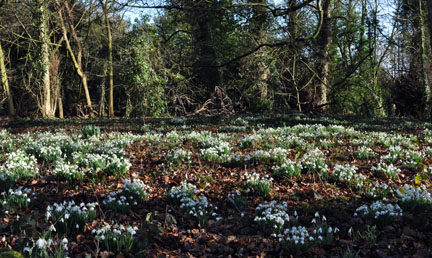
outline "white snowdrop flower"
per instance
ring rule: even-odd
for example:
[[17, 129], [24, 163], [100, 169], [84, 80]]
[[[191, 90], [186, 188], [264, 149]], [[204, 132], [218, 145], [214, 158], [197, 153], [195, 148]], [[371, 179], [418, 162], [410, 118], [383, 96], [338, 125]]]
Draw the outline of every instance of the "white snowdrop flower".
[[216, 217], [216, 221], [218, 221], [222, 220], [222, 217]]
[[79, 229], [79, 225], [77, 223], [76, 225], [76, 229]]
[[323, 214], [322, 220], [325, 221], [327, 220], [325, 216]]
[[317, 218], [319, 217], [319, 213], [317, 212], [313, 215]]
[[49, 228], [49, 231], [54, 232], [56, 232], [56, 229], [54, 225], [52, 223]]
[[324, 238], [320, 235], [319, 234], [318, 239], [322, 241], [323, 239]]
[[40, 249], [44, 248], [47, 244], [47, 241], [43, 239], [39, 238], [36, 242], [36, 246]]

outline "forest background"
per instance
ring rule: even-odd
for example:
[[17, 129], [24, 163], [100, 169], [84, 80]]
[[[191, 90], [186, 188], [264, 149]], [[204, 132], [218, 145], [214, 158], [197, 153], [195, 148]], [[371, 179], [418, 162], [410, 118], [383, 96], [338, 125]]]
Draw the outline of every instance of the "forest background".
[[367, 116], [406, 116], [426, 119], [431, 117], [432, 1], [412, 0], [223, 0], [85, 0], [0, 0], [0, 62], [1, 84], [0, 113], [11, 116], [52, 118], [57, 117], [131, 117], [249, 112], [264, 113], [312, 112]]

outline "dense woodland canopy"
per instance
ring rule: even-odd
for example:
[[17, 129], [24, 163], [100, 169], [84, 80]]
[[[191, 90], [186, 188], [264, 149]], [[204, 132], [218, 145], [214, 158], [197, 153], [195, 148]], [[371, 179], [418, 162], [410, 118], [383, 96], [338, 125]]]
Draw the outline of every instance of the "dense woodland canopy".
[[[0, 32], [1, 112], [6, 115], [53, 117], [78, 116], [124, 116], [128, 117], [238, 112], [322, 112], [371, 116], [385, 116], [402, 115], [428, 119], [431, 114], [431, 92], [432, 1], [406, 0], [157, 0], [0, 0]], [[144, 14], [135, 19], [137, 13]]]

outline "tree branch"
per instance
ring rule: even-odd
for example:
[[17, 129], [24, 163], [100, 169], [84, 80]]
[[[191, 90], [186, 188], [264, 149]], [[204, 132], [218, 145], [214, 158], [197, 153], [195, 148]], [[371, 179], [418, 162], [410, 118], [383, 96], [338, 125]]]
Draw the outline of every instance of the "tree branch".
[[189, 33], [188, 31], [184, 30], [178, 30], [174, 32], [173, 32], [169, 37], [164, 40], [164, 43], [166, 43], [171, 40], [174, 36], [182, 32], [185, 33]]

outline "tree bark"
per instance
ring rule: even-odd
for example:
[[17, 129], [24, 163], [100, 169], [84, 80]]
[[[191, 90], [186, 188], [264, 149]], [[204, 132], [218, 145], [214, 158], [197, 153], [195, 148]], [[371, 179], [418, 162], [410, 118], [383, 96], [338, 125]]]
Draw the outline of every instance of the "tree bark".
[[108, 42], [108, 48], [109, 56], [108, 60], [109, 78], [109, 106], [108, 113], [109, 117], [114, 117], [114, 101], [113, 103], [114, 95], [113, 91], [114, 87], [113, 59], [112, 50], [113, 46], [112, 45], [113, 41], [110, 23], [108, 12], [108, 5], [110, 1], [109, 0], [105, 0], [105, 4], [104, 4], [100, 1], [103, 7], [104, 17], [106, 25], [107, 34]]
[[0, 42], [0, 67], [1, 79], [4, 91], [7, 98], [8, 108], [8, 112], [9, 116], [13, 116], [16, 114], [14, 105], [13, 100], [12, 94], [9, 87], [7, 74], [6, 70], [4, 53], [2, 48], [1, 41]]
[[[327, 103], [328, 87], [327, 89], [328, 84], [329, 66], [329, 51], [331, 40], [331, 12], [332, 0], [323, 0], [322, 11], [323, 9], [323, 20], [319, 38], [320, 49], [319, 52], [319, 58], [321, 59], [320, 64], [319, 74], [320, 76], [319, 89], [320, 97], [319, 95], [318, 105], [322, 105]], [[327, 105], [323, 105], [321, 109], [326, 109]]]
[[426, 118], [430, 118], [431, 116], [431, 90], [429, 86], [429, 84], [426, 63], [427, 65], [427, 54], [426, 43], [425, 24], [424, 19], [423, 0], [419, 0], [419, 14], [420, 22], [419, 26], [421, 36], [420, 37], [421, 43], [420, 41], [421, 47], [421, 62], [422, 78], [422, 82], [424, 93], [425, 108], [424, 109], [424, 117]]
[[58, 87], [58, 91], [57, 96], [58, 100], [58, 104], [59, 118], [62, 119], [64, 118], [64, 112], [62, 100], [62, 92], [60, 87]]
[[[265, 6], [267, 5], [267, 0], [251, 0], [251, 3], [257, 4], [252, 7], [253, 13], [250, 26], [251, 26], [251, 33], [254, 40], [255, 47], [265, 42], [267, 38], [267, 27], [268, 15], [267, 10]], [[265, 102], [268, 98], [269, 85], [268, 84], [268, 78], [271, 72], [266, 62], [267, 55], [264, 47], [257, 52], [255, 53], [257, 66], [257, 87], [259, 91], [259, 95], [261, 102]]]
[[216, 53], [216, 49], [214, 44], [211, 30], [215, 23], [214, 23], [213, 19], [218, 15], [212, 7], [217, 1], [197, 0], [185, 1], [188, 10], [187, 14], [188, 18], [188, 22], [192, 28], [192, 33], [197, 59], [193, 66], [194, 75], [197, 80], [197, 84], [205, 88], [205, 98], [210, 98], [215, 89], [220, 83], [221, 76], [219, 68], [217, 67], [218, 61]]
[[427, 13], [429, 34], [430, 40], [430, 45], [432, 50], [432, 1], [428, 0], [427, 3]]
[[88, 87], [87, 76], [83, 69], [82, 62], [82, 57], [83, 49], [78, 37], [76, 33], [75, 27], [73, 23], [73, 16], [72, 11], [67, 1], [65, 1], [64, 5], [66, 9], [66, 12], [68, 16], [68, 23], [71, 34], [75, 42], [77, 51], [76, 56], [73, 50], [69, 39], [67, 33], [67, 29], [61, 8], [58, 0], [55, 1], [59, 9], [57, 10], [61, 25], [61, 27], [67, 50], [70, 55], [77, 73], [81, 80], [84, 89], [86, 102], [88, 108], [90, 113], [90, 117], [94, 115], [91, 99]]
[[41, 107], [42, 107], [42, 117], [53, 118], [54, 114], [51, 104], [51, 95], [50, 72], [49, 46], [48, 43], [49, 43], [47, 23], [46, 9], [45, 0], [38, 0], [40, 16], [39, 36], [41, 44], [41, 48], [42, 74], [43, 91]]

